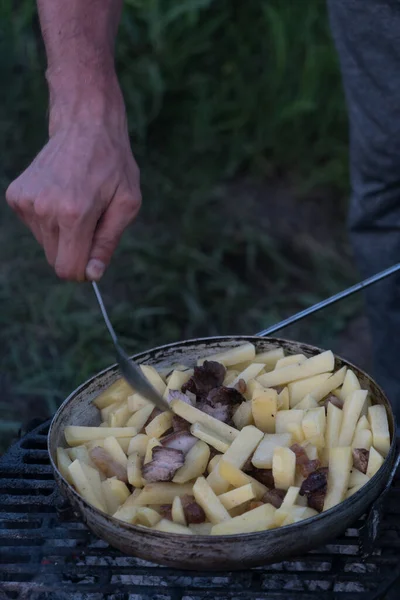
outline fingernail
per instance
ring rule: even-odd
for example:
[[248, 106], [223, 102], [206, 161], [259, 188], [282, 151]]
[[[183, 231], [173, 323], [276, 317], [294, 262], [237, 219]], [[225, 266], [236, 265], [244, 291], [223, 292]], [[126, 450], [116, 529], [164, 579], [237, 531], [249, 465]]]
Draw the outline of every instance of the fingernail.
[[86, 268], [86, 278], [91, 281], [96, 281], [100, 280], [105, 271], [106, 265], [101, 261], [97, 259], [91, 259], [88, 264]]

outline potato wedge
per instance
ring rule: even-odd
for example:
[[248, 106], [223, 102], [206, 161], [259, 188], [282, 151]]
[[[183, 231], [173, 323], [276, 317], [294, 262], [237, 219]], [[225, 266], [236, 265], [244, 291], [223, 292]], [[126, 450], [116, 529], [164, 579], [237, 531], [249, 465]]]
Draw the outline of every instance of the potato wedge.
[[363, 485], [369, 481], [370, 477], [366, 474], [363, 473], [357, 469], [353, 467], [353, 468], [350, 475], [349, 482], [349, 488], [351, 488], [357, 486]]
[[327, 493], [325, 498], [323, 510], [325, 511], [333, 507], [339, 503], [344, 499], [347, 492], [351, 472], [353, 464], [352, 449], [349, 447], [342, 447], [330, 448], [329, 457], [329, 467]]
[[77, 459], [93, 468], [96, 468], [93, 462], [90, 457], [87, 447], [84, 445], [76, 446], [67, 450], [67, 452], [72, 462]]
[[273, 454], [276, 447], [289, 447], [292, 443], [292, 435], [289, 433], [282, 433], [278, 434], [265, 434], [256, 449], [252, 458], [252, 464], [257, 468], [264, 469], [268, 469], [272, 468], [272, 464]]
[[286, 508], [291, 507], [297, 504], [299, 498], [303, 498], [299, 496], [300, 488], [301, 487], [292, 486], [291, 485], [288, 489], [281, 506], [282, 508]]
[[126, 425], [132, 413], [129, 408], [127, 401], [122, 403], [114, 410], [110, 412], [108, 419], [108, 425], [111, 427], [122, 427]]
[[347, 367], [343, 367], [334, 373], [325, 381], [317, 386], [312, 392], [312, 397], [318, 402], [324, 398], [343, 383], [347, 371]]
[[263, 432], [251, 425], [243, 428], [227, 450], [224, 455], [224, 461], [233, 464], [241, 469], [253, 453], [264, 436]]
[[229, 369], [231, 370], [227, 370], [226, 373], [223, 383], [223, 385], [227, 387], [231, 385], [231, 384], [237, 377], [240, 371], [235, 369]]
[[211, 429], [224, 438], [231, 442], [239, 435], [239, 431], [201, 411], [194, 407], [178, 399], [174, 399], [170, 404], [171, 409], [174, 413], [183, 418], [192, 424], [197, 422]]
[[119, 508], [123, 505], [130, 495], [129, 489], [127, 487], [123, 482], [115, 478], [111, 478], [103, 481], [101, 485], [104, 496], [108, 514], [114, 515]]
[[121, 402], [127, 400], [128, 396], [132, 393], [132, 389], [126, 381], [122, 377], [116, 381], [109, 387], [96, 397], [93, 402], [97, 408], [102, 409], [116, 402]]
[[255, 498], [255, 493], [252, 485], [253, 484], [249, 483], [243, 486], [232, 490], [218, 496], [219, 500], [227, 510], [231, 510]]
[[136, 520], [137, 513], [140, 507], [134, 506], [121, 506], [112, 516], [114, 518], [127, 523], [134, 524]]
[[290, 408], [295, 408], [298, 403], [309, 394], [312, 395], [313, 390], [316, 389], [332, 375], [329, 373], [321, 373], [321, 374], [293, 382], [288, 384], [288, 388], [290, 399]]
[[275, 424], [276, 433], [288, 433], [288, 424], [293, 423], [297, 424], [301, 424], [305, 413], [304, 410], [291, 409], [293, 410], [282, 410], [277, 412]]
[[326, 426], [326, 422], [325, 407], [319, 407], [317, 408], [313, 408], [306, 411], [302, 420], [302, 427], [304, 435], [306, 439], [311, 440], [315, 438], [316, 436], [320, 437], [325, 435]]
[[249, 533], [266, 530], [274, 526], [274, 518], [275, 508], [270, 504], [265, 504], [234, 518], [229, 521], [221, 522], [218, 524], [214, 525], [211, 531], [211, 535], [230, 535], [244, 533]]
[[203, 509], [209, 521], [214, 524], [221, 523], [225, 521], [229, 521], [231, 518], [229, 514], [204, 477], [198, 477], [193, 486], [193, 494], [197, 502]]
[[349, 397], [356, 391], [361, 390], [361, 387], [358, 379], [354, 372], [350, 369], [348, 369], [345, 376], [342, 387], [340, 389], [340, 398], [344, 401]]
[[341, 429], [339, 435], [338, 446], [350, 446], [354, 435], [355, 429], [368, 393], [366, 390], [357, 390], [352, 393], [345, 401], [342, 409], [343, 413]]
[[146, 464], [152, 460], [152, 454], [153, 448], [157, 446], [161, 446], [161, 445], [160, 441], [156, 438], [150, 438], [147, 445], [144, 460], [144, 464]]
[[217, 496], [218, 496], [228, 491], [230, 486], [227, 480], [221, 476], [220, 471], [220, 460], [217, 465], [208, 475], [206, 479], [208, 484], [212, 489]]
[[288, 431], [291, 435], [294, 443], [302, 443], [305, 439], [304, 433], [302, 428], [300, 424], [296, 423], [289, 423], [287, 426]]
[[168, 400], [170, 390], [181, 390], [182, 386], [188, 381], [193, 374], [193, 369], [187, 369], [184, 371], [174, 370], [171, 375], [168, 381], [163, 397]]
[[366, 473], [369, 478], [372, 478], [383, 464], [384, 460], [383, 456], [372, 446], [369, 451], [370, 452], [369, 457], [367, 469]]
[[327, 420], [325, 438], [326, 447], [330, 448], [338, 446], [339, 437], [342, 424], [343, 414], [343, 410], [337, 407], [329, 401], [327, 411]]
[[156, 525], [150, 528], [154, 530], [171, 534], [171, 533], [176, 534], [191, 535], [192, 531], [188, 528], [168, 520], [169, 519], [161, 519]]
[[111, 436], [104, 439], [104, 448], [110, 455], [114, 460], [120, 463], [123, 467], [127, 468], [127, 457], [118, 443], [115, 437]]
[[226, 367], [231, 366], [237, 364], [241, 362], [249, 361], [253, 361], [255, 357], [255, 346], [250, 343], [246, 343], [239, 346], [232, 348], [226, 350], [216, 354], [201, 358], [197, 362], [198, 366], [202, 366], [205, 360], [218, 362], [222, 364]]
[[370, 424], [368, 420], [367, 416], [363, 415], [364, 416], [361, 416], [357, 424], [355, 431], [356, 433], [360, 430], [365, 429], [371, 430]]
[[217, 454], [209, 461], [207, 469], [208, 473], [211, 473], [217, 465], [221, 459], [223, 455], [224, 454]]
[[146, 453], [146, 449], [149, 441], [149, 437], [145, 434], [138, 434], [129, 440], [129, 446], [127, 452], [128, 456], [133, 453], [136, 452], [142, 457], [144, 457]]
[[119, 437], [126, 438], [126, 437], [131, 438], [137, 434], [137, 430], [133, 427], [128, 426], [119, 428], [100, 427], [70, 426], [66, 426], [64, 432], [65, 438], [69, 446], [75, 446], [83, 444], [93, 440], [102, 439], [112, 436], [119, 438]]
[[278, 395], [275, 389], [268, 389], [258, 390], [256, 389], [253, 396], [252, 403], [252, 409], [253, 417], [256, 427], [263, 432], [268, 433], [275, 433], [275, 428], [276, 417], [278, 410], [277, 404], [278, 402]]
[[162, 396], [165, 391], [166, 385], [162, 378], [158, 372], [153, 366], [149, 365], [140, 365], [140, 370], [141, 368], [143, 374], [149, 382], [158, 392]]
[[349, 488], [345, 496], [345, 499], [349, 498], [354, 494], [360, 490], [363, 486], [365, 484], [360, 484], [360, 485]]
[[127, 460], [127, 472], [128, 482], [136, 488], [143, 488], [145, 483], [142, 477], [142, 459], [139, 454], [140, 453], [135, 452], [135, 453], [130, 454]]
[[390, 450], [391, 443], [389, 429], [387, 414], [385, 407], [382, 405], [376, 405], [368, 407], [368, 418], [371, 428], [374, 448], [384, 457], [386, 457]]
[[251, 483], [257, 499], [261, 499], [265, 494], [267, 492], [268, 488], [250, 476], [246, 474], [234, 465], [223, 460], [223, 457], [219, 462], [217, 468], [212, 472], [218, 471], [220, 477], [227, 482], [226, 492], [230, 485], [237, 488], [245, 485]]
[[172, 481], [175, 483], [183, 484], [200, 476], [205, 472], [209, 460], [210, 452], [209, 446], [204, 442], [199, 440], [189, 451], [186, 455], [184, 465], [177, 470]]
[[352, 448], [361, 448], [369, 450], [373, 443], [373, 439], [372, 432], [368, 429], [362, 429], [355, 433], [351, 444]]
[[[90, 482], [87, 476], [89, 472], [87, 470], [92, 468], [78, 460], [74, 460], [69, 466], [68, 468], [74, 486], [78, 492], [87, 502], [103, 512], [107, 512], [105, 502], [101, 493], [98, 492], [98, 488], [101, 487], [101, 483], [99, 474], [96, 470], [92, 469], [93, 473], [93, 480]], [[98, 478], [98, 481], [94, 487], [93, 482], [97, 474]]]
[[237, 375], [236, 379], [234, 379], [230, 385], [230, 387], [235, 387], [239, 382], [241, 380], [245, 381], [246, 385], [249, 380], [253, 379], [263, 371], [265, 365], [262, 363], [252, 363], [250, 365]]
[[191, 484], [179, 484], [168, 482], [161, 482], [159, 483], [146, 484], [139, 495], [134, 500], [134, 505], [138, 506], [141, 505], [156, 505], [171, 504], [176, 496], [182, 496], [188, 494], [192, 495], [193, 485]]
[[289, 383], [300, 379], [304, 379], [318, 374], [332, 371], [334, 368], [334, 357], [332, 351], [327, 351], [308, 359], [299, 365], [292, 365], [278, 369], [260, 376], [256, 379], [265, 387], [268, 388]]
[[297, 405], [296, 403], [296, 409], [305, 409], [318, 408], [318, 403], [315, 399], [311, 394], [307, 394]]
[[229, 441], [220, 437], [211, 429], [199, 423], [194, 423], [190, 429], [192, 435], [205, 442], [217, 450], [222, 453], [228, 449], [230, 445]]
[[294, 452], [288, 448], [278, 447], [274, 449], [272, 465], [273, 476], [276, 488], [283, 490], [287, 490], [294, 485], [296, 468], [296, 456]]
[[284, 357], [284, 350], [281, 348], [278, 348], [255, 354], [255, 362], [260, 363], [264, 363], [266, 370], [270, 371], [274, 369], [278, 360]]
[[233, 420], [235, 427], [239, 430], [248, 425], [254, 424], [252, 409], [252, 401], [245, 401], [247, 402], [242, 402], [236, 410], [233, 416]]
[[69, 484], [73, 485], [73, 481], [71, 475], [69, 471], [69, 467], [72, 463], [72, 462], [66, 450], [58, 446], [57, 451], [57, 467], [61, 474], [64, 478]]
[[133, 427], [139, 432], [142, 430], [149, 418], [155, 407], [151, 404], [147, 404], [149, 405], [144, 406], [135, 412], [133, 414], [128, 420], [126, 424], [127, 427]]
[[157, 511], [149, 507], [139, 507], [136, 514], [135, 523], [149, 528], [153, 527], [159, 523], [162, 517]]
[[185, 526], [186, 528], [187, 524], [182, 504], [180, 496], [176, 496], [173, 501], [172, 506], [171, 512], [172, 514], [172, 520], [179, 525]]
[[155, 417], [145, 428], [145, 432], [149, 437], [160, 438], [165, 432], [169, 430], [172, 426], [173, 413], [170, 411], [165, 411]]
[[277, 362], [275, 366], [275, 369], [277, 369], [292, 365], [298, 365], [303, 363], [307, 358], [304, 354], [294, 354], [296, 355], [291, 355], [280, 358]]
[[290, 406], [290, 398], [288, 388], [287, 386], [283, 388], [283, 389], [278, 395], [278, 410], [289, 410]]

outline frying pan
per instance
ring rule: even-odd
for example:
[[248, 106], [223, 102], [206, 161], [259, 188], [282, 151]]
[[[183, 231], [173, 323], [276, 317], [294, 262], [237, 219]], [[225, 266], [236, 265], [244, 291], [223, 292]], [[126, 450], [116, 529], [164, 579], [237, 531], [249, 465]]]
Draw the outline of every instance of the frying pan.
[[[373, 403], [384, 405], [387, 412], [392, 443], [390, 450], [382, 466], [370, 481], [348, 499], [329, 510], [311, 518], [291, 525], [262, 532], [227, 536], [189, 536], [159, 532], [119, 521], [88, 504], [61, 475], [56, 465], [56, 450], [58, 446], [67, 447], [63, 429], [68, 425], [82, 425], [95, 426], [100, 424], [99, 412], [91, 401], [120, 377], [118, 367], [114, 365], [94, 376], [74, 391], [59, 408], [51, 424], [48, 440], [48, 449], [56, 481], [61, 491], [86, 524], [96, 535], [124, 553], [157, 563], [182, 569], [203, 570], [241, 569], [281, 561], [314, 548], [341, 534], [365, 512], [381, 493], [389, 481], [396, 457], [395, 420], [391, 407], [382, 389], [365, 373], [344, 359], [335, 356], [335, 369], [347, 366], [354, 370], [363, 389], [368, 389]], [[190, 340], [158, 347], [132, 357], [136, 362], [150, 364], [161, 368], [177, 364], [192, 366], [196, 364], [198, 357], [208, 356], [247, 342], [253, 343], [259, 353], [281, 347], [287, 355], [302, 353], [308, 357], [321, 353], [321, 349], [308, 345], [276, 338], [263, 338], [259, 336], [225, 336]]]

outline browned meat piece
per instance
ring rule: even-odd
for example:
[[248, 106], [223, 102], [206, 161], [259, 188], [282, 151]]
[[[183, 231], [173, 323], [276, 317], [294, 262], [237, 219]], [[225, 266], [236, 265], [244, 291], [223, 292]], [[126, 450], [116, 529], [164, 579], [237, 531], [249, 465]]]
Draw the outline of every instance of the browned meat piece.
[[304, 448], [296, 443], [289, 448], [295, 453], [296, 457], [296, 465], [300, 472], [303, 477], [307, 477], [314, 471], [318, 469], [322, 465], [318, 459], [310, 460]]
[[275, 486], [272, 469], [258, 469], [254, 467], [248, 474], [258, 481], [264, 485], [269, 488], [274, 488]]
[[268, 490], [263, 497], [263, 502], [272, 504], [277, 509], [281, 507], [284, 498], [286, 494], [287, 493], [283, 490], [282, 490], [274, 488], [269, 490]]
[[328, 468], [319, 468], [319, 469], [311, 473], [307, 478], [302, 484], [300, 490], [300, 495], [304, 495], [308, 496], [316, 492], [326, 492], [327, 484], [328, 472]]
[[354, 467], [360, 471], [365, 474], [367, 470], [369, 458], [369, 450], [357, 448], [352, 450], [353, 458], [353, 463]]
[[344, 408], [343, 407], [344, 401], [339, 398], [333, 394], [329, 394], [325, 400], [324, 402], [324, 406], [327, 413], [328, 408], [328, 404], [331, 403], [335, 406], [340, 409]]
[[159, 510], [160, 515], [161, 513], [162, 518], [168, 519], [168, 520], [172, 521], [172, 506], [171, 504], [167, 504], [165, 505], [160, 505]]
[[185, 454], [197, 443], [198, 439], [190, 434], [188, 431], [182, 430], [183, 431], [178, 431], [164, 437], [160, 440], [162, 445], [164, 448], [175, 449], [180, 451]]
[[195, 523], [202, 523], [206, 520], [206, 516], [202, 508], [195, 500], [194, 496], [189, 495], [185, 495], [181, 497], [181, 501], [186, 520], [188, 524]]
[[198, 409], [214, 418], [226, 423], [229, 423], [231, 419], [233, 410], [232, 411], [232, 407], [228, 404], [217, 402], [213, 405], [206, 402], [200, 402], [198, 405]]
[[190, 430], [190, 426], [191, 426], [189, 422], [177, 415], [174, 415], [172, 420], [172, 424], [173, 432], [179, 432], [184, 431], [189, 432]]
[[252, 510], [261, 506], [265, 503], [264, 502], [256, 500], [251, 500], [248, 506], [248, 510]]
[[178, 390], [169, 390], [168, 397], [168, 402], [169, 402], [175, 399], [179, 399], [188, 404], [193, 404], [193, 403], [190, 397], [186, 394]]
[[235, 385], [235, 389], [241, 394], [243, 395], [245, 393], [247, 389], [247, 385], [244, 379], [239, 379], [238, 383]]
[[194, 367], [194, 373], [187, 383], [182, 386], [182, 392], [190, 391], [198, 396], [206, 396], [212, 389], [222, 385], [226, 371], [225, 367], [221, 364], [215, 361], [205, 361], [202, 367]]
[[247, 400], [236, 388], [232, 388], [224, 386], [221, 386], [212, 390], [208, 393], [206, 401], [210, 404], [219, 403], [225, 403], [230, 405], [235, 404], [240, 404]]
[[307, 499], [308, 506], [319, 512], [322, 512], [324, 504], [326, 493], [326, 489], [324, 490], [318, 490], [308, 494]]
[[230, 423], [232, 416], [235, 403], [239, 403], [245, 401], [245, 399], [237, 389], [221, 386], [210, 391], [206, 397], [201, 398], [198, 404], [198, 408], [207, 414], [217, 419], [226, 423]]
[[163, 481], [171, 481], [176, 472], [184, 463], [184, 456], [182, 451], [171, 448], [166, 448], [161, 446], [157, 446], [153, 448], [151, 461], [143, 466], [142, 473], [145, 480], [149, 483]]
[[107, 478], [117, 477], [121, 481], [128, 484], [127, 472], [126, 468], [120, 463], [113, 458], [104, 448], [100, 447], [96, 447], [89, 451], [90, 458], [98, 469], [104, 473]]

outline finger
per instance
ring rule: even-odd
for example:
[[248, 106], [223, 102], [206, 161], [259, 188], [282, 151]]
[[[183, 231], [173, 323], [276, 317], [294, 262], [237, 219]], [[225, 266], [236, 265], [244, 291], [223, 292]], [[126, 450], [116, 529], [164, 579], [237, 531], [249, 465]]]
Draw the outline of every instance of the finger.
[[6, 199], [9, 205], [19, 218], [32, 232], [35, 238], [40, 245], [43, 246], [43, 242], [41, 230], [33, 209], [33, 200], [26, 196], [17, 193], [17, 187], [15, 183], [10, 185], [6, 192]]
[[59, 231], [58, 227], [55, 223], [51, 223], [47, 225], [40, 225], [40, 229], [42, 240], [42, 245], [43, 245], [48, 263], [54, 268], [58, 250], [59, 238]]
[[85, 273], [96, 225], [96, 219], [95, 222], [77, 223], [74, 227], [70, 229], [60, 226], [59, 231], [57, 253], [54, 266], [57, 275], [63, 279], [81, 281], [85, 281]]
[[97, 226], [94, 236], [93, 242], [90, 253], [90, 257], [86, 269], [86, 278], [91, 281], [96, 281], [100, 280], [106, 269], [126, 227], [129, 225], [136, 216], [140, 208], [141, 201], [140, 196], [140, 191], [136, 196], [129, 195], [116, 197], [103, 215]]

